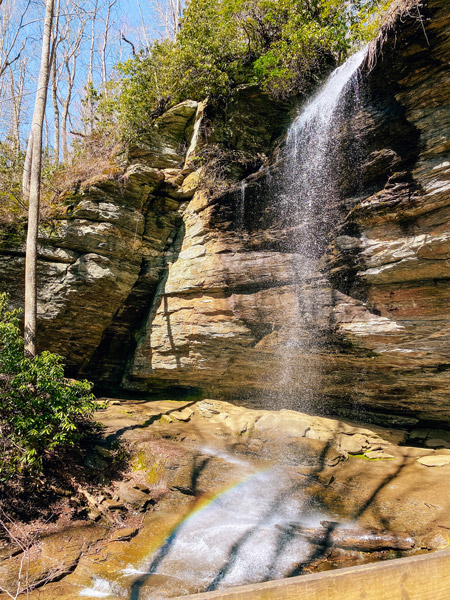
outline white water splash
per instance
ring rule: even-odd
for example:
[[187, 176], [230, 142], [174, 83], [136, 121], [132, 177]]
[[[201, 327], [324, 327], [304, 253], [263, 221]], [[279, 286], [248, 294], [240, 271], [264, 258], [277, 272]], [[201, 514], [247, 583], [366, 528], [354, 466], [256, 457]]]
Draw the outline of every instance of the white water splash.
[[294, 135], [304, 127], [308, 123], [320, 121], [328, 128], [332, 126], [332, 117], [335, 110], [341, 99], [342, 94], [345, 88], [365, 59], [367, 52], [367, 46], [362, 49], [353, 55], [342, 65], [334, 70], [324, 85], [314, 97], [308, 101], [301, 113], [294, 122], [289, 131], [290, 136]]
[[[294, 522], [309, 526], [318, 525], [322, 516], [310, 512], [299, 484], [293, 482], [290, 473], [285, 467], [278, 466], [266, 471], [257, 473], [213, 501], [210, 505], [187, 519], [176, 531], [161, 549], [150, 557], [146, 565], [139, 565], [139, 572], [146, 570], [148, 575], [177, 576], [188, 588], [201, 590], [216, 589], [253, 582], [283, 577], [291, 573], [298, 563], [308, 559], [311, 553], [311, 547], [303, 537], [291, 532], [290, 526]], [[127, 574], [138, 574], [127, 569]], [[146, 600], [144, 582], [142, 591]]]
[[249, 468], [253, 468], [250, 462], [244, 459], [239, 456], [226, 451], [221, 449], [208, 446], [202, 446], [199, 450], [203, 455], [210, 456], [222, 459], [229, 463]]
[[[203, 591], [284, 577], [293, 573], [297, 565], [308, 560], [315, 550], [292, 526], [317, 527], [324, 516], [313, 511], [303, 493], [304, 482], [292, 477], [292, 467], [279, 465], [263, 471], [248, 473], [248, 463], [243, 460], [245, 467], [242, 481], [218, 497], [198, 512], [194, 512], [173, 531], [159, 549], [139, 564], [131, 564], [121, 571], [120, 585], [95, 577], [92, 586], [82, 591], [81, 596], [94, 598], [125, 597], [142, 600], [159, 600], [188, 593], [192, 590]], [[215, 454], [212, 448], [206, 448], [206, 453]], [[132, 588], [134, 595], [128, 595]]]
[[317, 391], [320, 386], [320, 361], [315, 359], [315, 354], [320, 353], [325, 338], [323, 334], [328, 324], [324, 319], [331, 301], [328, 283], [320, 272], [319, 261], [326, 249], [330, 234], [338, 221], [337, 207], [339, 203], [339, 167], [342, 156], [341, 131], [348, 117], [345, 100], [348, 91], [352, 91], [354, 100], [358, 101], [356, 72], [366, 56], [366, 47], [333, 72], [319, 92], [308, 102], [288, 131], [279, 202], [280, 218], [289, 234], [288, 249], [293, 256], [298, 303], [298, 309], [290, 320], [286, 319], [284, 330], [285, 345], [280, 350], [279, 387], [284, 390], [295, 389], [293, 382], [301, 381], [301, 398], [297, 392], [288, 407], [302, 410], [317, 409]]
[[240, 188], [238, 198], [237, 214], [237, 218], [238, 228], [241, 233], [241, 235], [245, 228], [245, 212], [246, 190], [246, 184], [244, 180], [240, 184]]
[[92, 598], [108, 598], [112, 596], [123, 595], [118, 587], [118, 586], [107, 580], [98, 577], [94, 577], [91, 588], [86, 588], [80, 591], [79, 596], [83, 597]]

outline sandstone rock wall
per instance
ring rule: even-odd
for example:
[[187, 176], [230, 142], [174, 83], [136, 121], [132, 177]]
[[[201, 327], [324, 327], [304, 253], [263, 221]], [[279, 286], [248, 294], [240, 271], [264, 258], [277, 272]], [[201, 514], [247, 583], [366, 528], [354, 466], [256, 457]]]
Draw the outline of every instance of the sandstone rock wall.
[[[153, 313], [155, 300], [166, 280], [169, 266], [177, 257], [185, 228], [183, 214], [203, 175], [197, 157], [200, 148], [207, 143], [231, 164], [231, 176], [240, 176], [247, 170], [256, 168], [271, 150], [288, 120], [289, 105], [272, 101], [252, 87], [241, 90], [229, 105], [214, 107], [188, 100], [170, 109], [159, 118], [145, 140], [128, 149], [128, 166], [122, 174], [113, 177], [101, 174], [65, 194], [66, 213], [63, 217], [41, 227], [39, 243], [38, 284], [39, 288], [38, 329], [39, 350], [49, 349], [65, 356], [70, 373], [89, 377], [101, 385], [118, 388], [126, 363], [136, 344], [136, 334], [148, 315]], [[0, 230], [0, 290], [9, 292], [12, 306], [23, 306], [24, 239]], [[264, 123], [265, 115], [271, 115], [272, 122], [268, 127]], [[248, 114], [242, 114], [243, 103], [249, 108]], [[214, 127], [210, 122], [212, 112], [215, 118]]]
[[[87, 182], [71, 195], [66, 216], [42, 232], [40, 259], [40, 345], [66, 355], [71, 371], [87, 375], [100, 384], [140, 392], [175, 386], [229, 397], [238, 402], [332, 413], [347, 413], [366, 418], [400, 417], [450, 421], [449, 379], [450, 151], [450, 6], [446, 0], [427, 0], [421, 20], [415, 12], [398, 20], [380, 43], [375, 64], [364, 64], [360, 73], [360, 104], [342, 131], [343, 162], [335, 167], [341, 191], [335, 228], [319, 266], [307, 281], [299, 284], [296, 272], [298, 259], [289, 224], [279, 212], [277, 191], [283, 171], [282, 151], [275, 151], [291, 107], [269, 101], [254, 88], [244, 88], [228, 106], [212, 107], [187, 101], [162, 115], [144, 143], [130, 149], [128, 169], [122, 177]], [[15, 304], [20, 303], [24, 248], [3, 242], [0, 248], [0, 289], [9, 290]], [[217, 166], [226, 157], [225, 178], [215, 190], [202, 190], [210, 175], [195, 162], [198, 149], [204, 146], [218, 150]]]
[[[374, 66], [366, 64], [361, 71], [361, 107], [352, 117], [344, 137], [359, 132], [357, 142], [361, 165], [356, 170], [355, 157], [336, 168], [336, 176], [342, 178], [341, 219], [324, 259], [322, 273], [299, 289], [295, 271], [295, 250], [289, 246], [290, 232], [277, 216], [274, 191], [282, 169], [272, 166], [268, 175], [247, 178], [244, 184], [213, 200], [197, 193], [184, 214], [185, 232], [178, 260], [173, 264], [141, 336], [125, 380], [126, 387], [144, 390], [157, 383], [197, 386], [217, 394], [228, 394], [240, 401], [253, 399], [273, 406], [296, 407], [301, 396], [303, 408], [349, 412], [371, 410], [404, 414], [426, 419], [449, 419], [449, 233], [450, 166], [448, 160], [450, 78], [447, 65], [450, 57], [450, 8], [443, 0], [430, 0], [422, 20], [415, 14], [399, 20], [383, 42]], [[298, 347], [285, 348], [293, 322], [297, 322]], [[301, 331], [306, 318], [306, 326], [315, 329], [315, 344]]]
[[[422, 20], [415, 14], [395, 29], [384, 44], [376, 66], [367, 75], [368, 99], [360, 119], [365, 121], [367, 153], [363, 170], [368, 176], [366, 193], [359, 195], [343, 226], [344, 236], [336, 238], [328, 263], [333, 283], [344, 296], [337, 295], [338, 301], [334, 310], [338, 327], [354, 345], [369, 349], [372, 356], [366, 367], [364, 400], [380, 407], [393, 406], [426, 418], [448, 419], [450, 351], [449, 345], [450, 283], [450, 164], [448, 160], [450, 145], [450, 74], [448, 68], [450, 53], [450, 7], [444, 0], [429, 1]], [[366, 312], [354, 299], [363, 301]]]
[[[139, 156], [123, 174], [114, 178], [100, 175], [97, 179], [85, 182], [64, 197], [68, 208], [63, 218], [41, 228], [39, 244], [38, 283], [38, 341], [41, 349], [48, 348], [65, 356], [70, 370], [97, 377], [100, 373], [115, 383], [119, 383], [127, 352], [133, 344], [133, 331], [146, 311], [165, 265], [166, 257], [181, 225], [181, 210], [184, 203], [194, 192], [181, 187], [186, 175], [182, 171], [185, 160], [185, 147], [193, 136], [188, 126], [196, 119], [197, 103], [188, 101], [170, 111], [157, 123], [158, 149], [162, 157], [156, 167], [147, 165], [144, 156]], [[12, 249], [6, 237], [0, 246], [0, 288], [10, 293], [14, 305], [20, 305], [23, 297], [24, 247], [20, 243]]]

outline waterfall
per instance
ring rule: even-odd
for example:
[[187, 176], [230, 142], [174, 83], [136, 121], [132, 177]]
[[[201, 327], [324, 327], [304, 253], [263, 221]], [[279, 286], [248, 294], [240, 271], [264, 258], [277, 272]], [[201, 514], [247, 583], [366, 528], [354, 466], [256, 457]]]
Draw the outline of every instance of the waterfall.
[[[270, 465], [270, 441], [258, 459], [249, 452], [245, 456], [235, 455], [224, 449], [205, 446], [199, 447], [195, 459], [202, 457], [205, 469], [210, 459], [223, 460], [224, 479], [220, 478], [220, 494], [200, 496], [188, 514], [183, 503], [176, 526], [167, 530], [155, 520], [154, 531], [161, 527], [164, 533], [160, 545], [155, 547], [155, 535], [150, 534], [148, 553], [139, 559], [130, 554], [130, 563], [110, 581], [93, 574], [91, 586], [81, 590], [79, 596], [93, 598], [122, 597], [158, 600], [189, 593], [193, 590], [203, 591], [291, 576], [300, 573], [302, 564], [309, 564], [317, 554], [317, 545], [311, 545], [302, 533], [302, 527], [317, 528], [328, 515], [323, 515], [304, 489], [311, 480], [301, 474], [306, 464], [289, 448], [295, 445], [295, 436], [277, 457], [279, 464]], [[327, 280], [320, 272], [319, 264], [337, 217], [335, 209], [339, 199], [339, 187], [336, 174], [337, 155], [342, 151], [340, 131], [347, 115], [347, 91], [357, 95], [356, 71], [366, 55], [361, 50], [331, 75], [320, 91], [304, 108], [289, 130], [281, 173], [268, 173], [264, 184], [270, 193], [270, 207], [277, 206], [276, 213], [282, 240], [281, 265], [288, 256], [294, 275], [292, 283], [286, 268], [286, 288], [293, 288], [299, 304], [290, 315], [292, 293], [288, 291], [281, 316], [280, 338], [274, 343], [279, 355], [273, 366], [279, 389], [278, 407], [306, 410], [317, 404], [317, 388], [321, 374], [316, 357], [322, 351], [321, 332], [328, 322], [324, 307], [329, 300]], [[246, 236], [252, 208], [251, 186], [242, 181], [235, 199], [235, 225], [239, 236]], [[294, 378], [301, 381], [301, 393], [295, 392]], [[271, 408], [277, 408], [277, 399], [271, 398]], [[285, 391], [294, 388], [292, 399]], [[273, 347], [269, 347], [268, 356], [273, 358]], [[225, 486], [228, 477], [234, 484]]]
[[358, 82], [357, 71], [366, 56], [366, 47], [355, 54], [333, 72], [319, 91], [305, 106], [288, 131], [281, 181], [278, 190], [278, 214], [283, 228], [287, 231], [285, 245], [287, 250], [293, 257], [294, 282], [298, 304], [292, 316], [286, 315], [282, 331], [278, 360], [280, 366], [278, 374], [279, 382], [278, 388], [283, 390], [283, 399], [275, 403], [279, 406], [303, 410], [317, 409], [320, 401], [317, 394], [322, 368], [318, 355], [323, 349], [324, 333], [329, 324], [326, 318], [331, 306], [330, 287], [320, 270], [319, 261], [326, 249], [330, 235], [338, 219], [340, 165], [342, 152], [341, 131], [346, 122], [348, 106], [346, 99], [351, 91], [353, 100], [358, 101]]
[[240, 185], [240, 189], [238, 197], [237, 208], [237, 222], [239, 233], [240, 231], [241, 235], [245, 227], [245, 204], [246, 184], [243, 180]]

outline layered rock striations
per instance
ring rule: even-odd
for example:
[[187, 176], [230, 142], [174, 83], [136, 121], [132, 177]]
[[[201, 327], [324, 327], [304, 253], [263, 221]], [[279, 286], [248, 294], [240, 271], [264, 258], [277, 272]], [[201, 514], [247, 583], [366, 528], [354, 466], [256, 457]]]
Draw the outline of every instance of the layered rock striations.
[[[184, 217], [186, 230], [178, 259], [171, 267], [156, 310], [146, 324], [126, 376], [126, 386], [144, 390], [153, 381], [198, 387], [243, 399], [268, 397], [273, 406], [293, 407], [303, 397], [303, 407], [335, 411], [365, 409], [409, 415], [425, 419], [448, 419], [449, 375], [449, 175], [448, 148], [450, 112], [448, 63], [450, 48], [448, 41], [450, 10], [445, 2], [430, 1], [421, 19], [415, 12], [398, 20], [380, 43], [374, 65], [367, 60], [360, 73], [360, 104], [342, 135], [343, 154], [351, 143], [354, 149], [336, 168], [336, 177], [340, 180], [339, 219], [322, 262], [322, 270], [301, 286], [296, 275], [297, 258], [290, 241], [289, 223], [283, 223], [276, 205], [283, 167], [273, 164], [268, 175], [251, 176], [233, 190], [211, 199], [199, 193], [191, 200]], [[293, 348], [291, 327], [296, 322], [298, 344]], [[310, 330], [302, 336], [302, 323]], [[313, 396], [315, 406], [307, 406]]]
[[[197, 112], [197, 102], [186, 102], [167, 112], [157, 123], [152, 141], [162, 157], [156, 166], [148, 166], [144, 147], [139, 148], [139, 162], [135, 161], [123, 173], [112, 178], [106, 175], [83, 183], [75, 190], [65, 195], [66, 215], [41, 228], [39, 242], [38, 285], [38, 340], [41, 348], [48, 348], [65, 356], [72, 372], [100, 373], [118, 384], [121, 376], [119, 370], [133, 337], [133, 331], [146, 311], [181, 223], [181, 207], [193, 192], [182, 190], [185, 147], [192, 137], [188, 129]], [[5, 238], [0, 249], [1, 289], [9, 292], [14, 303], [19, 305], [23, 294], [24, 247], [19, 244], [14, 248], [8, 247], [9, 238]]]
[[339, 330], [357, 347], [368, 348], [373, 354], [369, 363], [357, 361], [365, 371], [363, 401], [379, 407], [392, 407], [428, 418], [448, 418], [448, 407], [450, 376], [449, 320], [450, 298], [450, 161], [450, 74], [448, 68], [449, 53], [450, 7], [444, 1], [429, 1], [421, 19], [414, 10], [406, 21], [396, 26], [382, 46], [382, 53], [372, 70], [366, 67], [366, 99], [359, 121], [364, 123], [365, 155], [362, 170], [366, 177], [363, 190], [352, 201], [352, 209], [345, 219], [341, 236], [337, 236], [328, 259], [328, 268], [336, 293], [337, 302], [334, 312]]
[[[88, 376], [100, 384], [118, 388], [121, 382], [125, 366], [136, 344], [136, 339], [143, 322], [154, 313], [171, 264], [176, 261], [186, 228], [183, 216], [200, 180], [209, 177], [200, 166], [199, 149], [207, 144], [214, 149], [213, 158], [227, 176], [238, 177], [259, 166], [272, 149], [287, 121], [289, 105], [271, 101], [254, 87], [241, 89], [230, 105], [214, 107], [188, 100], [165, 112], [155, 123], [147, 138], [129, 149], [125, 168], [113, 176], [105, 174], [84, 182], [64, 195], [65, 214], [40, 228], [38, 274], [39, 297], [38, 316], [38, 338], [40, 350], [49, 349], [64, 355], [71, 374]], [[25, 250], [22, 237], [3, 230], [0, 234], [0, 290], [8, 292], [13, 306], [21, 306], [23, 302], [23, 278]], [[264, 122], [264, 115], [271, 115], [272, 123], [268, 127]], [[210, 131], [211, 112], [215, 117], [214, 130]], [[248, 114], [242, 113], [242, 104], [249, 108]], [[225, 185], [215, 180], [214, 185], [218, 187]]]
[[[145, 142], [130, 149], [129, 166], [121, 177], [87, 182], [68, 198], [68, 213], [42, 232], [40, 259], [40, 344], [66, 356], [72, 371], [88, 375], [101, 384], [142, 392], [161, 387], [195, 388], [233, 398], [239, 402], [270, 402], [272, 407], [299, 408], [335, 413], [358, 409], [422, 419], [450, 421], [449, 387], [450, 148], [450, 7], [445, 0], [427, 0], [421, 18], [415, 9], [392, 24], [360, 71], [360, 102], [341, 131], [342, 164], [335, 164], [340, 197], [331, 198], [337, 218], [320, 260], [307, 280], [299, 283], [296, 271], [299, 259], [290, 224], [279, 209], [279, 189], [284, 167], [282, 150], [274, 153], [290, 108], [270, 101], [254, 88], [244, 88], [226, 108], [186, 102], [161, 116]], [[0, 288], [11, 292], [14, 303], [19, 303], [23, 248], [3, 241], [0, 250]], [[198, 160], [200, 147], [216, 170], [215, 177]]]

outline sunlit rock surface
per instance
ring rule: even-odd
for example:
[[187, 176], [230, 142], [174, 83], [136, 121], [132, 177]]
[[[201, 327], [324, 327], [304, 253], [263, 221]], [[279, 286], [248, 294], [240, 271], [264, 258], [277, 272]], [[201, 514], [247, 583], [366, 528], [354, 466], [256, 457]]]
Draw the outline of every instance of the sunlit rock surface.
[[[92, 492], [91, 497], [111, 520], [59, 528], [49, 536], [44, 536], [31, 547], [27, 582], [32, 600], [74, 600], [78, 598], [119, 598], [162, 599], [233, 586], [411, 555], [448, 546], [447, 532], [450, 526], [448, 448], [410, 447], [411, 442], [421, 443], [439, 432], [360, 426], [351, 423], [289, 411], [254, 410], [211, 399], [175, 401], [167, 399], [156, 401], [112, 401], [96, 414], [110, 443], [121, 441], [129, 450], [129, 467], [119, 480]], [[17, 573], [24, 556], [18, 547], [0, 547], [0, 585], [6, 590], [17, 590]]]
[[[248, 403], [342, 414], [351, 412], [383, 420], [396, 416], [450, 421], [449, 391], [450, 150], [450, 6], [446, 0], [427, 0], [422, 21], [414, 14], [399, 19], [380, 44], [375, 64], [365, 63], [360, 70], [358, 110], [350, 115], [342, 133], [343, 163], [335, 166], [341, 196], [332, 200], [338, 213], [332, 238], [311, 278], [299, 285], [289, 223], [280, 220], [275, 193], [283, 168], [281, 151], [275, 152], [289, 107], [272, 103], [253, 88], [244, 89], [228, 107], [214, 108], [188, 101], [162, 115], [144, 145], [130, 150], [131, 166], [122, 179], [90, 181], [75, 194], [65, 218], [43, 233], [40, 266], [40, 345], [66, 355], [70, 367], [104, 385], [142, 392], [159, 387], [197, 388]], [[256, 159], [246, 169], [229, 157], [232, 183], [223, 193], [208, 194], [196, 188], [204, 175], [195, 160], [196, 152], [208, 142]], [[20, 303], [23, 248], [0, 248], [0, 288], [10, 291], [14, 304]]]
[[[299, 289], [295, 275], [295, 256], [286, 248], [289, 230], [280, 228], [270, 192], [279, 172], [273, 168], [270, 176], [246, 180], [246, 186], [210, 200], [197, 193], [184, 214], [185, 230], [180, 252], [155, 303], [155, 310], [145, 325], [127, 374], [126, 385], [136, 389], [148, 389], [154, 383], [189, 385], [242, 397], [268, 398], [272, 405], [343, 411], [367, 408], [415, 415], [422, 418], [448, 419], [449, 360], [450, 190], [450, 163], [447, 156], [450, 130], [450, 80], [448, 76], [450, 7], [443, 1], [429, 1], [425, 33], [416, 17], [403, 20], [389, 33], [375, 64], [361, 68], [361, 105], [348, 126], [350, 133], [358, 131], [358, 156], [349, 165], [340, 202], [341, 224], [337, 226], [322, 265], [331, 285], [320, 277]], [[298, 324], [298, 347], [279, 351], [291, 333], [286, 330], [302, 310], [301, 304], [310, 304], [310, 319], [317, 331], [317, 345], [302, 348], [302, 325]], [[321, 385], [312, 395], [308, 385]], [[321, 375], [308, 380], [315, 371]]]

